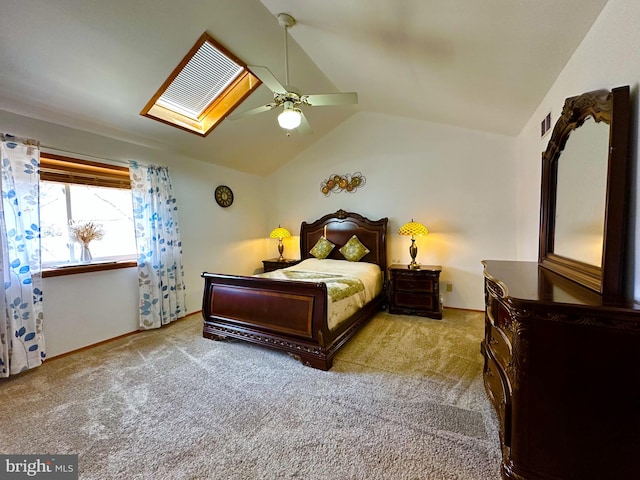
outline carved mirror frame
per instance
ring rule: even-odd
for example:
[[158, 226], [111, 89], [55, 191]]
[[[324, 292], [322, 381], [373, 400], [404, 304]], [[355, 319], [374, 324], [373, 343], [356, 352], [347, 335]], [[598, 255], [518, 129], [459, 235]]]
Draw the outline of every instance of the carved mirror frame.
[[[624, 270], [626, 255], [627, 206], [629, 193], [629, 139], [630, 115], [629, 86], [606, 90], [599, 90], [566, 99], [561, 115], [555, 125], [547, 148], [543, 155], [541, 194], [541, 210], [539, 244], [539, 265], [576, 282], [601, 294], [605, 300], [625, 297]], [[590, 117], [598, 123], [603, 122], [609, 126], [609, 141], [608, 158], [601, 160], [607, 162], [607, 174], [603, 234], [602, 260], [600, 267], [592, 265], [554, 253], [555, 220], [558, 178], [558, 165], [570, 135]]]

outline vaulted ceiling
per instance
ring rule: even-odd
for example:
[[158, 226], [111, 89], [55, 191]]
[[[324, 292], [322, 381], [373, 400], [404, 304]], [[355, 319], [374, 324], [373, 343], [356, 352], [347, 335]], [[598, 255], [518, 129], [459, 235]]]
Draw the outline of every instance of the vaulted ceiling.
[[[508, 135], [518, 134], [605, 5], [607, 0], [330, 0], [184, 0], [3, 0], [0, 18], [0, 109], [156, 148], [259, 175], [268, 175], [358, 111], [380, 112]], [[224, 120], [206, 139], [140, 116], [139, 112], [205, 30], [249, 65], [265, 65], [284, 83], [284, 38], [276, 14], [287, 12], [298, 21], [290, 31], [290, 82], [306, 93], [359, 92], [358, 106], [318, 107], [304, 109], [314, 134], [289, 136], [278, 127], [274, 110], [237, 121]], [[263, 85], [239, 106], [238, 112], [270, 102], [274, 97]]]

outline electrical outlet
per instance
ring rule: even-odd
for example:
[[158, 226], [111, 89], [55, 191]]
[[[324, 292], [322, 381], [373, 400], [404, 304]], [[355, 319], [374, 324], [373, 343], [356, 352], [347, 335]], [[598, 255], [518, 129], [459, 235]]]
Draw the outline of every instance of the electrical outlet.
[[453, 285], [452, 283], [448, 283], [447, 282], [446, 287], [447, 292], [452, 292], [453, 290]]

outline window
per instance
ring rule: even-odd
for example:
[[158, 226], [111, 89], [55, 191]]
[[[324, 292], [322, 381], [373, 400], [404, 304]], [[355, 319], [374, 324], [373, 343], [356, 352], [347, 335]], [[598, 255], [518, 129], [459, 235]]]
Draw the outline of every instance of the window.
[[52, 268], [78, 264], [80, 260], [81, 245], [70, 238], [70, 225], [82, 225], [92, 221], [104, 234], [102, 238], [91, 241], [89, 245], [93, 264], [126, 260], [134, 260], [136, 256], [136, 247], [128, 167], [117, 167], [48, 154], [41, 154], [40, 206], [42, 262], [44, 268]]
[[260, 80], [250, 72], [244, 63], [232, 54], [205, 32], [139, 114], [200, 135], [204, 137], [261, 84]]

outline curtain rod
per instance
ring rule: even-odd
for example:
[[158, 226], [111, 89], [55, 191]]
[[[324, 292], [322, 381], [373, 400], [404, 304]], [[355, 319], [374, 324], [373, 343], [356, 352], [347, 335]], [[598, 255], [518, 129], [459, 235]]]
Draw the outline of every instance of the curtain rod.
[[41, 145], [41, 150], [46, 150], [46, 153], [55, 154], [66, 156], [72, 156], [81, 159], [99, 161], [103, 163], [109, 163], [119, 165], [123, 165], [128, 167], [130, 165], [128, 161], [126, 161], [111, 159], [69, 151], [45, 145]]

